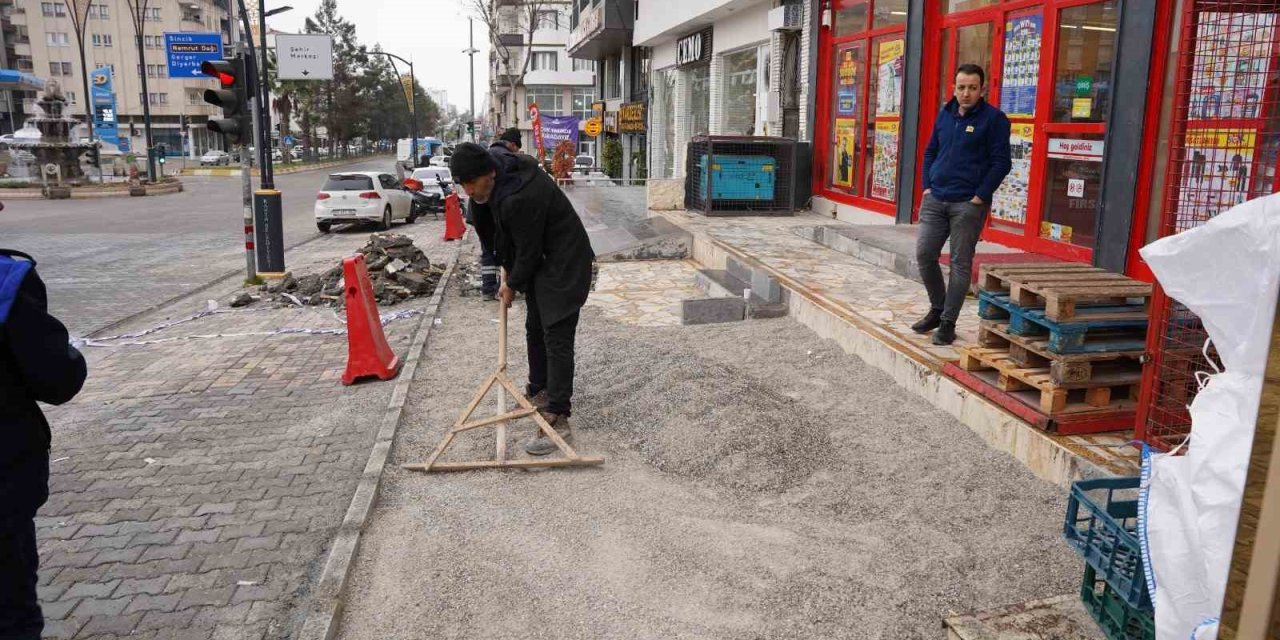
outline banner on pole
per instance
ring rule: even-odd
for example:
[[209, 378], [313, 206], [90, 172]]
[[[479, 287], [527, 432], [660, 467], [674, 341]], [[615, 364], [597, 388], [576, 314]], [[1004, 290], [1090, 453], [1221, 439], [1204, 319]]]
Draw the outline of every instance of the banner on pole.
[[544, 160], [544, 153], [543, 124], [539, 108], [536, 102], [532, 102], [529, 107], [529, 114], [533, 129], [538, 161]]

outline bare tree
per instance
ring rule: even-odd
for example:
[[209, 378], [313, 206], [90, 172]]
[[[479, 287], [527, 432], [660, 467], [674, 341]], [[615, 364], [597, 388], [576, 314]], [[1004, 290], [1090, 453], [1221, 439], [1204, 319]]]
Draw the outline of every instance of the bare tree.
[[[462, 0], [465, 4], [487, 28], [492, 52], [497, 58], [500, 66], [497, 75], [505, 78], [510, 101], [513, 124], [519, 123], [520, 107], [515, 88], [521, 84], [530, 67], [532, 56], [533, 33], [538, 29], [540, 16], [552, 3], [545, 0], [517, 0], [506, 4], [499, 0]], [[520, 33], [522, 42], [518, 45], [508, 44], [501, 36], [505, 33]], [[497, 79], [491, 77], [491, 94], [496, 94]]]

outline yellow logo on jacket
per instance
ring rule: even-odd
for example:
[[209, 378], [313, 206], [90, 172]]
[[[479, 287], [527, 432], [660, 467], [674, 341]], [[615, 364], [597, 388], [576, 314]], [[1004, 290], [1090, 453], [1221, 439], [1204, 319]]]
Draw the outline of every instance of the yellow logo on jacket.
[[972, 133], [976, 130], [975, 129], [973, 125], [970, 125], [965, 128], [966, 133]]

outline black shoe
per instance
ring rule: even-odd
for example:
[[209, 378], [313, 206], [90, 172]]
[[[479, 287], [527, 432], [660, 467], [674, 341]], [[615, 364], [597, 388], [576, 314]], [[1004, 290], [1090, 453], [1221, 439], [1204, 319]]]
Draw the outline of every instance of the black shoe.
[[937, 328], [941, 322], [941, 311], [936, 309], [931, 309], [926, 316], [911, 326], [912, 331], [919, 334], [925, 334]]
[[944, 320], [939, 323], [937, 330], [932, 339], [932, 344], [942, 346], [952, 344], [956, 338], [955, 325], [954, 321], [946, 321]]

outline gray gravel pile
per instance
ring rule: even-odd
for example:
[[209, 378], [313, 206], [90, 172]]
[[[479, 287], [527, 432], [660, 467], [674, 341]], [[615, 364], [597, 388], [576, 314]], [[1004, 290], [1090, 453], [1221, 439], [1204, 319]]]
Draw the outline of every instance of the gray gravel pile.
[[[425, 475], [388, 467], [372, 524], [363, 537], [339, 637], [346, 640], [409, 638], [581, 639], [624, 638], [943, 640], [942, 616], [1075, 592], [1082, 566], [1060, 538], [1064, 492], [1031, 476], [1016, 460], [991, 450], [971, 431], [790, 319], [651, 329], [617, 325], [588, 310], [581, 322], [574, 410], [579, 452], [606, 456], [605, 466], [587, 469]], [[442, 307], [442, 323], [434, 327], [393, 450], [393, 465], [424, 460], [493, 366], [496, 306], [449, 292]], [[523, 383], [522, 304], [512, 309], [511, 376]], [[469, 432], [458, 456], [483, 459], [493, 454], [492, 434]], [[515, 452], [533, 428], [511, 428], [509, 449]]]
[[827, 426], [812, 410], [741, 370], [725, 367], [666, 342], [638, 339], [625, 333], [593, 336], [590, 349], [583, 349], [578, 359], [578, 379], [591, 381], [579, 404], [590, 407], [578, 422], [585, 429], [607, 430], [659, 470], [679, 476], [709, 480], [718, 485], [744, 491], [780, 491], [799, 485], [815, 472], [835, 462]]

